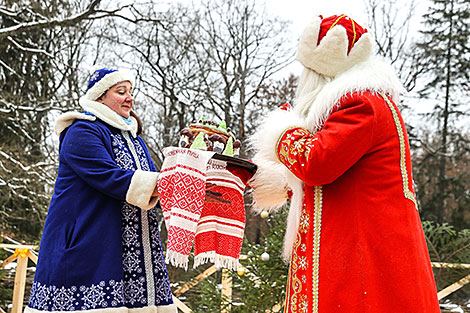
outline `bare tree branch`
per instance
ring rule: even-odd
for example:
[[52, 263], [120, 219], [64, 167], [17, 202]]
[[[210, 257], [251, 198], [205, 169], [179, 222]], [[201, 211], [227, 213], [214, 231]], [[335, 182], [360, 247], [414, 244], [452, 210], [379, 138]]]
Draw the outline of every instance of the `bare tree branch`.
[[90, 19], [97, 11], [96, 7], [100, 4], [101, 0], [93, 0], [88, 7], [84, 11], [69, 17], [64, 18], [46, 19], [43, 20], [24, 23], [21, 23], [13, 26], [0, 29], [0, 38], [4, 38], [8, 36], [12, 35], [18, 32], [32, 29], [41, 28], [48, 28], [56, 26], [72, 26], [83, 20]]
[[29, 48], [21, 46], [21, 45], [14, 40], [11, 36], [7, 36], [7, 40], [11, 42], [14, 46], [23, 51], [27, 52], [36, 53], [40, 53], [45, 55], [51, 58], [53, 58], [53, 55], [52, 55], [46, 51], [41, 49]]

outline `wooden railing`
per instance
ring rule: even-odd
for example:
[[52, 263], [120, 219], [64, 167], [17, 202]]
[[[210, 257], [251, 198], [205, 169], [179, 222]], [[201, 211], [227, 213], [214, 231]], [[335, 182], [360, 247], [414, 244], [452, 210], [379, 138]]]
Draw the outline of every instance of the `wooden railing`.
[[[27, 265], [30, 258], [35, 264], [37, 261], [37, 257], [34, 251], [37, 247], [33, 245], [9, 244], [0, 244], [0, 248], [14, 250], [13, 254], [3, 261], [0, 268], [4, 268], [8, 264], [16, 260], [17, 264], [16, 269], [12, 302], [12, 307], [10, 313], [22, 313], [25, 289]], [[192, 280], [186, 283], [174, 291], [173, 301], [182, 313], [190, 313], [194, 311], [177, 298], [219, 270], [213, 265], [197, 276]], [[232, 282], [230, 272], [226, 269], [222, 269], [222, 298], [229, 302], [222, 303], [221, 313], [229, 313], [231, 309], [230, 300], [232, 297]], [[470, 274], [461, 279], [438, 292], [438, 299], [440, 300], [470, 283]], [[470, 269], [470, 264], [459, 264], [432, 262], [433, 268], [453, 268]], [[278, 312], [281, 308], [281, 304], [278, 304], [271, 309], [271, 312]], [[256, 281], [257, 277], [249, 273], [246, 274], [252, 279]]]
[[17, 262], [14, 285], [12, 302], [12, 306], [11, 313], [22, 313], [23, 309], [24, 293], [25, 291], [26, 275], [28, 260], [31, 259], [35, 263], [37, 263], [37, 256], [32, 251], [38, 247], [31, 245], [4, 244], [0, 244], [0, 248], [7, 249], [14, 249], [14, 253], [2, 262], [0, 268], [4, 268], [8, 264], [16, 260]]
[[[438, 299], [440, 300], [446, 297], [452, 293], [460, 289], [470, 282], [470, 274], [469, 274], [458, 281], [452, 284], [438, 292]], [[470, 269], [470, 264], [458, 264], [446, 263], [432, 262], [432, 267], [437, 268], [451, 268]]]

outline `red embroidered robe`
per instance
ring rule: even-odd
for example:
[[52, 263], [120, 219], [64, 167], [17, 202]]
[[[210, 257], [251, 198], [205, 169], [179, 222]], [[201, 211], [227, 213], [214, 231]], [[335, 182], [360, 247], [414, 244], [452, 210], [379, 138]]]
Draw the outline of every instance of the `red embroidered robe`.
[[415, 198], [413, 187], [408, 139], [403, 120], [395, 104], [386, 96], [365, 91], [342, 97], [338, 105], [325, 122], [323, 128], [314, 135], [302, 128], [291, 128], [282, 133], [276, 148], [279, 160], [304, 183], [304, 194], [302, 211], [291, 258], [285, 312], [297, 312], [398, 313], [427, 313], [440, 312], [432, 270]]

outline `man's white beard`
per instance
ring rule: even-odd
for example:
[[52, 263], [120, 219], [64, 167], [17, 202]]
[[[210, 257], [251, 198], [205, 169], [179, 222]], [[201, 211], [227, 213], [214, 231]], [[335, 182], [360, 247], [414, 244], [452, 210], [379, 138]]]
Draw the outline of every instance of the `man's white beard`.
[[299, 79], [296, 95], [294, 102], [294, 106], [293, 110], [301, 117], [304, 119], [306, 118], [317, 96], [326, 84], [332, 80], [332, 78], [322, 75], [308, 68], [304, 67], [304, 69]]

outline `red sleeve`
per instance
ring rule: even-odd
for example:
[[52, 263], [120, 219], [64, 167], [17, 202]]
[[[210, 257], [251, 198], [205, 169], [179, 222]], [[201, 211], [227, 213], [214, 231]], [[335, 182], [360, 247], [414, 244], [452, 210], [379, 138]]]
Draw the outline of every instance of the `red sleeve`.
[[372, 143], [373, 129], [375, 117], [371, 102], [357, 101], [331, 114], [320, 131], [314, 134], [302, 128], [291, 128], [284, 131], [281, 135], [276, 148], [279, 159], [291, 172], [308, 185], [322, 185], [331, 183], [351, 167], [370, 149]]

